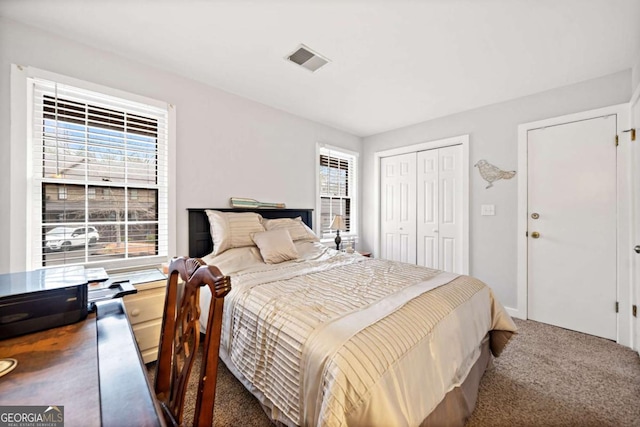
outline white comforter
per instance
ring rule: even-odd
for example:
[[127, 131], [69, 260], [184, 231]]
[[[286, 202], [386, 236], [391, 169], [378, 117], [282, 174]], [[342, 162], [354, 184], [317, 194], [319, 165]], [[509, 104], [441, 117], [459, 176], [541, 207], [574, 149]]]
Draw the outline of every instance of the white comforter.
[[[358, 425], [418, 425], [437, 405], [447, 392], [462, 382], [479, 355], [479, 345], [489, 330], [515, 331], [515, 326], [488, 287], [476, 279], [405, 264], [340, 253], [317, 243], [297, 243], [300, 259], [275, 265], [264, 264], [256, 247], [231, 249], [215, 257], [205, 257], [206, 262], [217, 266], [223, 273], [232, 277], [232, 290], [225, 299], [221, 356], [229, 368], [268, 409], [272, 418], [288, 425], [323, 426]], [[201, 292], [202, 319], [208, 319], [208, 291]]]

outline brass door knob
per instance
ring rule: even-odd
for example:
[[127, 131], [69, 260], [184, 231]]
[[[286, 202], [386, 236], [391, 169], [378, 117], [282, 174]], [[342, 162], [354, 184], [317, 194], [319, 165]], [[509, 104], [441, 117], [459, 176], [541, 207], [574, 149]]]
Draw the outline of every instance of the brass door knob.
[[540, 237], [540, 233], [536, 231], [535, 231], [531, 233], [531, 237], [535, 239], [539, 238]]

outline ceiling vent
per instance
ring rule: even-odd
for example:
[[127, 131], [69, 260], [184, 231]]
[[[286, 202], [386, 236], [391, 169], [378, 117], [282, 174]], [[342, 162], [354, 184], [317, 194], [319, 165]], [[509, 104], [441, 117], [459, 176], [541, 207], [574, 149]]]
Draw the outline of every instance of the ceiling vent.
[[317, 53], [313, 51], [304, 45], [300, 45], [298, 49], [286, 57], [286, 59], [310, 71], [314, 72], [331, 61]]

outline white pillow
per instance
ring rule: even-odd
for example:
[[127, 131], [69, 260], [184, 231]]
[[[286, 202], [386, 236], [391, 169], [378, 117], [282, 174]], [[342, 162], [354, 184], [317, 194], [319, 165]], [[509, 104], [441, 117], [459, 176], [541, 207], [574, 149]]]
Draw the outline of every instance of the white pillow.
[[205, 210], [210, 223], [210, 228], [213, 245], [213, 250], [212, 255], [220, 254], [228, 249], [255, 245], [251, 237], [253, 233], [260, 232], [265, 230], [261, 222], [262, 218], [258, 213], [252, 213], [224, 212], [212, 210]]
[[310, 228], [303, 222], [301, 216], [296, 218], [291, 218], [263, 219], [262, 222], [266, 230], [287, 229], [289, 232], [293, 241], [305, 240], [310, 241], [318, 241], [320, 240]]
[[265, 263], [271, 264], [275, 264], [298, 258], [298, 253], [288, 230], [284, 229], [277, 229], [252, 234], [253, 240], [258, 247]]

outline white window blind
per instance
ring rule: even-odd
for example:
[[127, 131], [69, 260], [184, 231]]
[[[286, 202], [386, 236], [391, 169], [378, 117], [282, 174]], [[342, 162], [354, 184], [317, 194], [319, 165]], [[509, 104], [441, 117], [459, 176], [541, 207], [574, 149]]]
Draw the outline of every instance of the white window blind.
[[335, 215], [342, 215], [345, 221], [346, 229], [343, 233], [350, 234], [356, 234], [357, 203], [356, 199], [357, 191], [357, 159], [356, 155], [341, 151], [334, 148], [324, 146], [319, 148], [319, 170], [320, 218], [320, 233], [325, 239], [332, 236], [336, 233], [329, 228]]
[[30, 79], [32, 98], [31, 158], [33, 177], [31, 211], [34, 216], [31, 221], [33, 225], [32, 261], [33, 267], [75, 264], [100, 263], [117, 265], [133, 258], [144, 262], [145, 258], [161, 256], [166, 259], [168, 248], [168, 115], [167, 109], [40, 79]]

